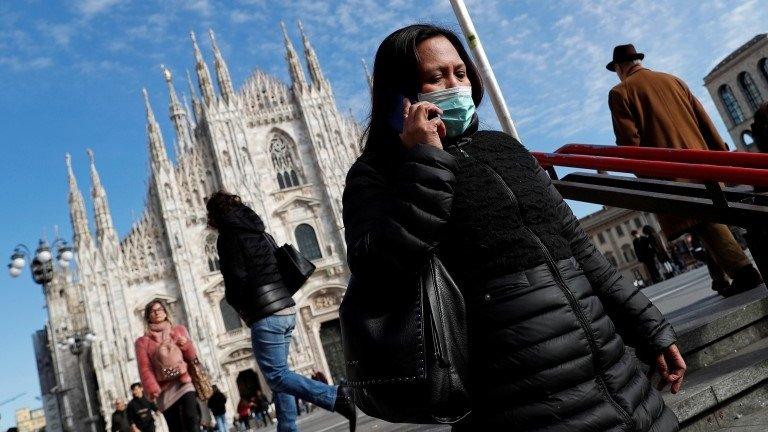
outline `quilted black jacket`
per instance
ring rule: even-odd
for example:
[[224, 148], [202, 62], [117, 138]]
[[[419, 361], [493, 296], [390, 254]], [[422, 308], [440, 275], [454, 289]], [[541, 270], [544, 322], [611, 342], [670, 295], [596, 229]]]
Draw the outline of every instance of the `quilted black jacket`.
[[676, 341], [673, 329], [644, 295], [616, 271], [590, 241], [544, 171], [522, 145], [506, 134], [481, 130], [442, 150], [420, 144], [407, 152], [398, 150], [386, 157], [365, 153], [349, 170], [344, 197], [344, 216], [349, 265], [354, 276], [399, 295], [398, 275], [415, 272], [430, 253], [437, 253], [460, 286], [468, 304], [473, 415], [468, 430], [563, 431], [677, 431], [677, 419], [644, 375], [637, 358], [624, 344], [635, 347], [639, 356], [648, 359]]
[[265, 229], [262, 221], [252, 209], [244, 205], [230, 211], [221, 221], [217, 245], [220, 261], [220, 270], [224, 279], [226, 300], [240, 315], [249, 326], [255, 321], [296, 304], [289, 291], [282, 283], [276, 260], [270, 245], [264, 235]]

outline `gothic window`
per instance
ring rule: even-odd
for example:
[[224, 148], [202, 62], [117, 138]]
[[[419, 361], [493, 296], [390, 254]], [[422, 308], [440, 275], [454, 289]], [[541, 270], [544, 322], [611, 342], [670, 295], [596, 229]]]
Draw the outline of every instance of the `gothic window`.
[[620, 237], [624, 235], [624, 232], [621, 225], [617, 225], [615, 228], [617, 235]]
[[605, 244], [606, 242], [606, 241], [605, 237], [603, 233], [598, 233], [598, 239], [600, 244]]
[[301, 171], [298, 165], [298, 159], [295, 146], [291, 139], [282, 133], [274, 133], [269, 142], [270, 157], [274, 168], [277, 173], [278, 188], [282, 189], [297, 186], [301, 184]]
[[636, 257], [634, 253], [633, 247], [628, 244], [626, 244], [622, 246], [622, 253], [625, 261], [629, 263], [636, 261]]
[[731, 121], [736, 125], [741, 123], [745, 120], [741, 109], [730, 87], [724, 84], [720, 87], [718, 92], [722, 102], [729, 114]]
[[213, 236], [209, 236], [206, 242], [205, 249], [205, 254], [209, 272], [214, 272], [219, 270], [220, 266], [219, 259], [216, 246], [215, 237]]
[[238, 329], [242, 327], [242, 322], [238, 314], [235, 310], [226, 300], [227, 299], [222, 299], [219, 304], [221, 314], [224, 325], [225, 331], [228, 332]]
[[295, 230], [295, 236], [300, 251], [307, 259], [314, 260], [322, 258], [322, 255], [314, 229], [313, 227], [307, 224], [299, 224]]
[[768, 58], [763, 58], [758, 62], [758, 67], [762, 75], [766, 82], [767, 85], [768, 83]]
[[749, 73], [745, 72], [741, 72], [738, 76], [738, 80], [740, 88], [748, 102], [752, 112], [756, 111], [759, 107], [763, 100], [761, 95], [754, 81]]

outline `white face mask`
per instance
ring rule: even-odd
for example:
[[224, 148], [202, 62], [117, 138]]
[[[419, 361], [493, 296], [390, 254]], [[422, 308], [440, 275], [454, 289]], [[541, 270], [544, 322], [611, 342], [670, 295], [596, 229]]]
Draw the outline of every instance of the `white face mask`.
[[453, 137], [460, 135], [466, 130], [470, 123], [475, 112], [475, 106], [472, 97], [472, 91], [471, 87], [463, 86], [458, 86], [427, 93], [418, 93], [418, 100], [433, 103], [443, 110], [441, 118], [446, 127], [446, 136]]

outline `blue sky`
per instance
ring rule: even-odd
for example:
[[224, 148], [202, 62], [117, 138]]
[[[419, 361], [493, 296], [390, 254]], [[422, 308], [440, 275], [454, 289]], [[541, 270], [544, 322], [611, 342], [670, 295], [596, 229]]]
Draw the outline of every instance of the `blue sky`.
[[[195, 30], [209, 64], [212, 58], [206, 31], [213, 27], [237, 87], [256, 67], [288, 80], [278, 20], [285, 20], [295, 44], [299, 43], [296, 19], [302, 20], [333, 88], [339, 107], [363, 121], [368, 110], [367, 89], [360, 61], [363, 57], [370, 65], [377, 45], [390, 31], [413, 22], [430, 21], [458, 29], [447, 0], [407, 1], [341, 0], [337, 1], [219, 0], [164, 1], [72, 0], [67, 1], [19, 0], [0, 2], [0, 138], [2, 144], [0, 200], [3, 204], [0, 244], [9, 254], [19, 241], [32, 246], [43, 232], [52, 237], [53, 225], [59, 225], [64, 236], [69, 237], [64, 154], [71, 151], [80, 186], [88, 195], [86, 147], [94, 150], [118, 230], [124, 234], [143, 207], [147, 167], [145, 126], [141, 87], [146, 85], [169, 145], [173, 140], [167, 116], [167, 96], [159, 65], [164, 63], [175, 73], [177, 90], [188, 93], [183, 72], [193, 66], [188, 31]], [[524, 143], [532, 150], [551, 150], [567, 142], [613, 143], [606, 93], [618, 80], [604, 69], [614, 45], [630, 42], [646, 53], [646, 66], [675, 74], [686, 81], [703, 102], [726, 139], [726, 131], [701, 80], [724, 55], [767, 28], [768, 10], [760, 0], [734, 1], [527, 1], [473, 0], [467, 2]], [[13, 424], [13, 412], [20, 406], [39, 406], [39, 391], [30, 335], [44, 323], [46, 313], [40, 288], [32, 283], [26, 271], [18, 280], [2, 276], [0, 311], [0, 402], [24, 391], [27, 395], [0, 408], [2, 430]], [[496, 125], [488, 103], [480, 112], [489, 127]], [[583, 215], [595, 208], [591, 206], [575, 205], [576, 214]]]

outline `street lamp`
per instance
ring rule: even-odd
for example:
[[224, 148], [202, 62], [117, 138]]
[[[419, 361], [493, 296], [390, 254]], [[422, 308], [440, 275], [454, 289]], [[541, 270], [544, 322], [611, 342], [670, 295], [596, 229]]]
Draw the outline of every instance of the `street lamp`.
[[56, 345], [62, 350], [69, 350], [69, 352], [77, 357], [86, 404], [88, 416], [85, 421], [90, 424], [90, 428], [92, 432], [97, 432], [96, 423], [96, 418], [92, 413], [92, 408], [88, 386], [85, 374], [83, 362], [81, 356], [91, 345], [97, 338], [95, 334], [87, 330], [83, 332], [76, 332], [67, 337]]
[[[53, 256], [51, 248], [45, 239], [41, 239], [33, 256], [28, 247], [24, 244], [20, 244], [16, 246], [8, 264], [9, 273], [13, 278], [17, 277], [22, 273], [22, 269], [26, 266], [28, 257], [33, 257], [30, 266], [34, 282], [41, 285], [45, 285], [53, 280], [54, 270]], [[74, 254], [72, 249], [65, 240], [57, 237], [53, 244], [57, 252], [56, 261], [59, 269], [66, 269], [74, 258]]]

